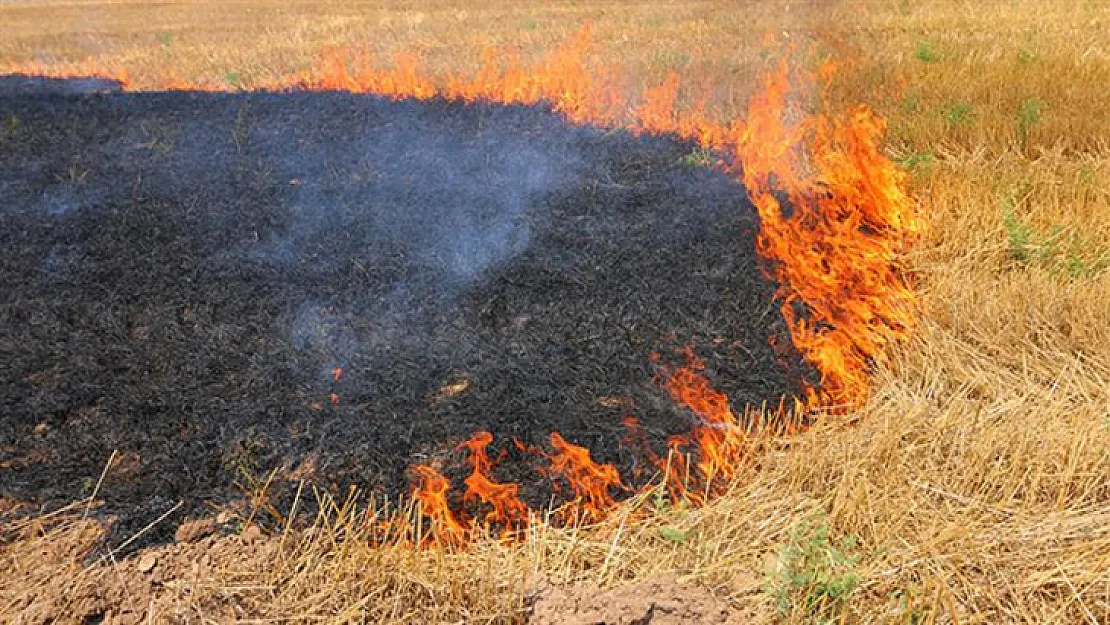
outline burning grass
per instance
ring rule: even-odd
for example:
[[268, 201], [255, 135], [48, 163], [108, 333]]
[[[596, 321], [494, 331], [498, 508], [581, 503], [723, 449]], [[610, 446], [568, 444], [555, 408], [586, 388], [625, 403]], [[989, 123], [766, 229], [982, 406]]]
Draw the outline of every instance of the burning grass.
[[[165, 596], [155, 614], [191, 609], [197, 614], [245, 613], [297, 618], [320, 616], [405, 621], [422, 615], [429, 621], [521, 619], [526, 578], [540, 572], [559, 584], [580, 581], [608, 588], [670, 570], [709, 586], [735, 609], [754, 608], [756, 616], [800, 622], [826, 616], [861, 622], [1099, 622], [1107, 619], [1107, 439], [1106, 415], [1110, 344], [1106, 273], [1058, 271], [1053, 263], [1015, 259], [1007, 231], [1005, 198], [1014, 198], [1012, 220], [1040, 233], [1081, 228], [1087, 235], [1075, 258], [1096, 258], [1107, 244], [1107, 156], [1099, 95], [1110, 71], [1102, 45], [1106, 10], [1018, 2], [1006, 7], [902, 4], [834, 7], [813, 15], [771, 4], [736, 12], [734, 4], [704, 3], [607, 13], [599, 6], [502, 7], [389, 8], [364, 15], [344, 4], [320, 19], [319, 8], [262, 9], [276, 26], [253, 47], [228, 46], [204, 28], [175, 30], [165, 47], [203, 42], [204, 55], [165, 62], [149, 54], [150, 34], [126, 34], [92, 53], [96, 69], [131, 61], [136, 84], [157, 85], [167, 63], [183, 68], [179, 74], [215, 82], [233, 66], [245, 84], [265, 83], [274, 64], [290, 68], [315, 57], [315, 42], [353, 39], [374, 28], [381, 59], [415, 39], [430, 44], [430, 73], [440, 77], [479, 52], [469, 43], [445, 45], [461, 27], [481, 31], [496, 43], [524, 41], [540, 49], [589, 18], [606, 58], [622, 60], [659, 85], [669, 69], [680, 68], [685, 84], [736, 85], [744, 97], [759, 56], [759, 38], [765, 30], [814, 33], [850, 62], [849, 77], [828, 92], [834, 108], [872, 101], [892, 126], [890, 150], [912, 169], [911, 185], [930, 226], [923, 243], [909, 258], [920, 285], [920, 316], [909, 344], [890, 349], [867, 384], [868, 400], [842, 417], [768, 444], [757, 471], [743, 466], [730, 490], [708, 505], [691, 509], [645, 494], [597, 526], [563, 530], [537, 525], [524, 543], [479, 542], [463, 553], [401, 550], [332, 538], [352, 535], [349, 524], [322, 520], [325, 530], [286, 537], [286, 555], [267, 566], [225, 566], [187, 599]], [[829, 603], [801, 575], [845, 575], [843, 569], [799, 570], [805, 563], [836, 556], [860, 582], [846, 601]], [[712, 92], [712, 117], [739, 115], [746, 99], [730, 88]], [[14, 543], [33, 550], [78, 535], [74, 529]], [[37, 41], [49, 20], [21, 20], [20, 42]], [[89, 589], [116, 570], [105, 566], [69, 578]], [[192, 22], [169, 11], [142, 23], [162, 30]], [[129, 33], [133, 9], [113, 13], [102, 28]], [[718, 64], [677, 54], [694, 43], [727, 60]], [[28, 592], [24, 575], [4, 589], [4, 598]], [[16, 571], [32, 552], [5, 546]], [[1022, 102], [1042, 101], [1034, 119]], [[864, 346], [875, 345], [866, 332], [852, 337]], [[678, 92], [679, 101], [689, 106], [693, 89]], [[67, 19], [83, 9], [71, 7], [54, 19]], [[220, 27], [234, 29], [235, 16], [221, 18]], [[23, 59], [26, 51], [10, 45], [7, 54]]]

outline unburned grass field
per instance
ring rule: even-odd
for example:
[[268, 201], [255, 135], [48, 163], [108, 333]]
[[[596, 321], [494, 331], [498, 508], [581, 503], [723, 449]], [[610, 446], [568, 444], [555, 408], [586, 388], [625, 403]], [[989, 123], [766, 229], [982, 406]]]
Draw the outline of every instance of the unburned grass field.
[[[239, 620], [357, 622], [624, 622], [654, 614], [655, 622], [1103, 623], [1110, 621], [1110, 137], [1104, 111], [1110, 88], [1110, 4], [1103, 2], [549, 2], [174, 2], [158, 3], [90, 1], [0, 3], [0, 73], [125, 76], [132, 92], [178, 85], [233, 92], [264, 88], [313, 71], [336, 50], [364, 50], [384, 66], [401, 54], [417, 59], [430, 80], [477, 72], [489, 50], [513, 49], [523, 61], [542, 58], [588, 29], [594, 66], [610, 69], [632, 101], [677, 74], [676, 109], [697, 109], [719, 122], [745, 117], [782, 58], [815, 72], [837, 65], [831, 80], [800, 84], [789, 100], [788, 115], [837, 114], [866, 104], [888, 123], [883, 152], [901, 168], [921, 231], [899, 261], [915, 294], [915, 323], [904, 338], [887, 343], [867, 371], [867, 392], [858, 407], [821, 416], [801, 431], [772, 429], [751, 434], [757, 460], [738, 466], [725, 493], [700, 506], [671, 498], [664, 488], [641, 492], [596, 523], [561, 527], [536, 522], [513, 541], [472, 537], [466, 546], [383, 540], [374, 503], [306, 485], [292, 503], [313, 500], [322, 511], [307, 527], [277, 521], [295, 516], [267, 501], [265, 475], [240, 480], [257, 515], [219, 520], [224, 536], [206, 536], [204, 519], [177, 531], [179, 542], [132, 554], [124, 535], [118, 559], [103, 554], [104, 527], [93, 511], [99, 475], [89, 475], [89, 499], [28, 515], [28, 503], [1, 492], [0, 615], [10, 622], [225, 622]], [[0, 119], [0, 133], [19, 133], [19, 119]], [[160, 522], [156, 513], [134, 524], [140, 534]]]

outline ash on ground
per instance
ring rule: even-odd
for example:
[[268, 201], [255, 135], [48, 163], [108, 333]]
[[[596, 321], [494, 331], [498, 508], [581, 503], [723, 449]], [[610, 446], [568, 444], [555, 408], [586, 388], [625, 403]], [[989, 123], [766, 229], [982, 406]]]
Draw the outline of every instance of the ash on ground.
[[522, 482], [525, 499], [540, 507], [551, 499], [551, 484], [511, 442], [545, 446], [552, 430], [589, 449], [596, 460], [615, 463], [629, 482], [647, 478], [643, 462], [621, 443], [624, 416], [635, 415], [661, 452], [666, 436], [689, 431], [693, 420], [660, 390], [651, 354], [679, 362], [675, 349], [688, 343], [707, 361], [710, 380], [741, 406], [793, 395], [808, 372], [794, 351], [753, 248], [759, 222], [743, 188], [727, 175], [696, 165], [693, 145], [674, 138], [571, 125], [545, 107], [406, 101], [330, 92], [269, 94], [111, 93], [30, 88], [22, 77], [0, 80], [0, 496], [50, 507], [87, 495], [114, 451], [117, 456], [97, 494], [125, 532], [141, 527], [180, 500], [180, 517], [229, 499], [276, 470], [271, 496], [280, 501], [300, 478], [339, 491], [350, 485], [392, 496], [406, 492], [413, 463], [433, 463], [458, 480], [465, 470], [456, 445], [477, 430], [490, 430], [506, 456], [495, 472], [499, 480]]

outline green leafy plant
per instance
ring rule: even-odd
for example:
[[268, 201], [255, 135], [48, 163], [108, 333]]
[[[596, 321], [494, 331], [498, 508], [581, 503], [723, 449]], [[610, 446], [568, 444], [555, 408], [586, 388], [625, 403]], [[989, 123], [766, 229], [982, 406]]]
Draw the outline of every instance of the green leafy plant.
[[915, 58], [922, 62], [929, 63], [934, 63], [939, 61], [941, 57], [933, 48], [929, 42], [919, 42], [915, 51]]
[[692, 531], [679, 528], [680, 522], [687, 514], [690, 509], [690, 503], [684, 498], [674, 499], [666, 489], [660, 486], [651, 493], [650, 508], [656, 516], [670, 521], [675, 524], [662, 526], [658, 530], [660, 537], [668, 541], [676, 543], [685, 542], [691, 535]]
[[1043, 232], [1033, 228], [1017, 215], [1017, 203], [1012, 196], [1004, 199], [1002, 205], [1002, 221], [1007, 240], [1007, 257], [1016, 264], [1037, 266], [1073, 279], [1090, 278], [1110, 269], [1110, 249], [1102, 249], [1079, 234], [1077, 228], [1057, 224]]
[[161, 31], [156, 34], [156, 38], [159, 43], [165, 48], [171, 47], [173, 40], [173, 33], [169, 31]]
[[898, 163], [905, 169], [913, 173], [924, 173], [930, 171], [934, 167], [936, 160], [935, 154], [931, 149], [929, 151], [911, 154], [898, 159]]
[[710, 167], [714, 162], [714, 156], [711, 150], [703, 148], [698, 148], [678, 159], [680, 164], [689, 167]]
[[685, 531], [669, 526], [665, 526], [660, 528], [659, 529], [659, 533], [662, 538], [668, 541], [678, 543], [686, 541], [689, 537], [689, 533]]
[[1027, 47], [1022, 47], [1018, 52], [1017, 59], [1020, 64], [1025, 65], [1030, 63], [1036, 60], [1038, 55], [1031, 49]]
[[1004, 229], [1006, 233], [1008, 245], [1008, 255], [1010, 259], [1024, 263], [1032, 260], [1034, 253], [1033, 235], [1029, 226], [1018, 219], [1014, 206], [1013, 198], [1006, 198], [1003, 202], [1002, 216]]
[[952, 127], [962, 125], [968, 123], [974, 114], [974, 108], [970, 103], [960, 101], [942, 109], [942, 114], [945, 120], [946, 124]]
[[821, 622], [834, 622], [843, 611], [846, 601], [859, 585], [859, 577], [855, 570], [858, 560], [856, 539], [852, 536], [833, 541], [827, 522], [814, 523], [807, 521], [795, 528], [788, 543], [779, 550], [775, 563], [768, 575], [767, 589], [781, 615], [799, 615]]

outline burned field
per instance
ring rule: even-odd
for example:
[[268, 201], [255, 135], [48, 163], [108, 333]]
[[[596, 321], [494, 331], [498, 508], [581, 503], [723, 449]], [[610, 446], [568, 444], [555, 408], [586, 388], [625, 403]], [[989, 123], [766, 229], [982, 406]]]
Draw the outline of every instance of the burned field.
[[631, 484], [638, 459], [622, 442], [624, 416], [635, 415], [660, 453], [668, 435], [689, 432], [695, 418], [661, 390], [652, 356], [681, 363], [675, 349], [688, 344], [707, 362], [707, 376], [740, 407], [796, 394], [807, 370], [795, 352], [754, 251], [757, 216], [740, 184], [691, 157], [695, 146], [671, 138], [572, 125], [543, 107], [389, 99], [341, 93], [120, 93], [100, 83], [47, 82], [8, 77], [0, 86], [0, 496], [54, 507], [87, 494], [113, 452], [119, 453], [97, 495], [126, 531], [136, 529], [181, 500], [180, 517], [235, 499], [247, 476], [276, 475], [272, 495], [281, 499], [300, 478], [337, 490], [351, 484], [392, 496], [407, 491], [413, 464], [432, 464], [458, 480], [465, 470], [457, 445], [476, 431], [488, 429], [507, 456], [495, 470], [501, 481], [521, 483], [523, 500], [541, 507], [552, 497], [550, 481], [512, 440], [544, 448], [553, 430], [618, 468]]

